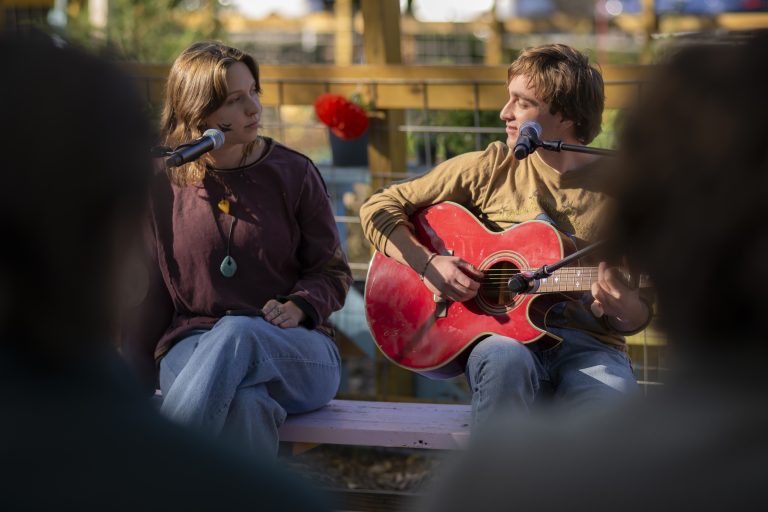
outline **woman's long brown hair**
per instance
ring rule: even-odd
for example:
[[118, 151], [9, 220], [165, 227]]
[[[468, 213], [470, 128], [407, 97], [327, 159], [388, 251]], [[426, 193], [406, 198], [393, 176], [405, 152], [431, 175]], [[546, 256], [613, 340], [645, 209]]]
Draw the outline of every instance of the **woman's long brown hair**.
[[[258, 64], [250, 55], [216, 41], [202, 41], [194, 44], [182, 52], [172, 65], [166, 85], [166, 98], [161, 120], [161, 135], [166, 146], [173, 147], [200, 137], [207, 127], [203, 121], [223, 104], [227, 95], [226, 73], [229, 67], [236, 62], [241, 62], [246, 65], [254, 76], [257, 92], [261, 92]], [[202, 182], [207, 166], [211, 165], [210, 155], [205, 155], [196, 161], [171, 169], [169, 173], [171, 180], [178, 185], [185, 185]]]

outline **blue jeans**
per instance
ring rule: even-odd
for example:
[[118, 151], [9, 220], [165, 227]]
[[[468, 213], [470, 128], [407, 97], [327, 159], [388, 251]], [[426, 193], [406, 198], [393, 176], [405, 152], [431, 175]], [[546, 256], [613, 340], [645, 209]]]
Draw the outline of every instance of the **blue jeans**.
[[597, 340], [586, 333], [570, 329], [550, 328], [549, 331], [563, 338], [563, 342], [544, 351], [534, 344], [524, 345], [508, 337], [494, 335], [484, 339], [473, 348], [467, 361], [466, 374], [472, 393], [472, 406], [473, 422], [479, 425], [498, 412], [513, 409], [527, 411], [540, 396], [550, 396], [582, 411], [585, 407], [601, 406], [609, 402], [635, 393], [638, 388], [628, 356], [621, 348], [608, 345]]
[[260, 317], [228, 316], [221, 318], [210, 331], [197, 331], [178, 342], [160, 362], [160, 385], [164, 397], [161, 412], [171, 419], [217, 436], [231, 437], [257, 451], [276, 454], [278, 446], [278, 429], [288, 414], [301, 413], [322, 407], [335, 396], [340, 382], [340, 356], [333, 340], [321, 332], [300, 327], [283, 329], [271, 324]]

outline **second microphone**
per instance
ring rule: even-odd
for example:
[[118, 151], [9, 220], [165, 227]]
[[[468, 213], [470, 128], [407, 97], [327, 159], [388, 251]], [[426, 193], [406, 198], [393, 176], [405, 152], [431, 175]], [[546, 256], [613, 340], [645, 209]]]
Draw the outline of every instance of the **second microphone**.
[[219, 148], [224, 144], [225, 138], [224, 133], [217, 129], [207, 129], [201, 137], [193, 141], [179, 146], [169, 155], [165, 161], [166, 167], [176, 167], [193, 161], [199, 158], [204, 154], [215, 149]]
[[521, 160], [527, 157], [539, 147], [542, 145], [540, 137], [541, 137], [542, 128], [540, 124], [534, 121], [525, 121], [520, 126], [518, 134], [518, 138], [514, 146], [513, 151], [514, 155], [517, 160]]

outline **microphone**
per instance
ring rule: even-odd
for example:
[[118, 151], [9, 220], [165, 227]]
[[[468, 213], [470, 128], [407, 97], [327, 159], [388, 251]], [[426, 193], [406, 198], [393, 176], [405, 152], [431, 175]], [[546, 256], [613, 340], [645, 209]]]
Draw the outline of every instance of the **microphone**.
[[529, 291], [532, 287], [533, 276], [531, 272], [522, 272], [516, 274], [511, 278], [507, 281], [507, 286], [509, 290], [516, 294], [520, 294]]
[[526, 121], [520, 126], [519, 135], [514, 147], [513, 152], [516, 159], [521, 160], [525, 158], [542, 145], [540, 138], [542, 129], [540, 125], [534, 121]]
[[539, 289], [540, 283], [534, 272], [527, 271], [525, 272], [520, 272], [512, 276], [507, 282], [507, 286], [510, 291], [516, 294], [534, 293]]
[[176, 167], [193, 161], [199, 158], [206, 153], [222, 146], [225, 140], [224, 132], [216, 129], [208, 129], [203, 134], [203, 136], [191, 142], [179, 146], [176, 150], [171, 153], [165, 161], [166, 167]]

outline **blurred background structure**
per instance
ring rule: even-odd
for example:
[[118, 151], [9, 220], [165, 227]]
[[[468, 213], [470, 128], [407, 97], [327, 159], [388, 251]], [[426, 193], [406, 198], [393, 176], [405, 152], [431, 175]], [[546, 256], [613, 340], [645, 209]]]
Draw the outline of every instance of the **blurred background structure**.
[[[400, 400], [467, 401], [469, 396], [464, 381], [433, 382], [393, 366], [378, 353], [369, 334], [363, 308], [363, 290], [371, 248], [363, 239], [357, 215], [359, 207], [372, 190], [394, 180], [422, 173], [440, 161], [463, 152], [483, 149], [489, 142], [507, 138], [497, 113], [506, 100], [506, 67], [522, 48], [545, 43], [563, 42], [586, 52], [601, 66], [607, 85], [603, 132], [593, 145], [612, 147], [614, 140], [614, 125], [642, 93], [649, 69], [672, 41], [701, 40], [723, 32], [768, 27], [768, 0], [209, 0], [0, 0], [0, 31], [23, 31], [33, 26], [124, 61], [145, 94], [150, 115], [157, 116], [162, 102], [164, 81], [173, 58], [193, 41], [212, 37], [251, 52], [262, 66], [263, 133], [312, 157], [327, 181], [336, 210], [338, 224], [357, 280], [344, 309], [334, 316], [345, 363], [342, 397]], [[313, 105], [317, 97], [326, 92], [340, 93], [365, 107], [371, 123], [365, 136], [348, 142], [337, 138], [315, 117]], [[650, 393], [664, 380], [665, 364], [664, 339], [652, 327], [628, 341], [638, 379]]]

